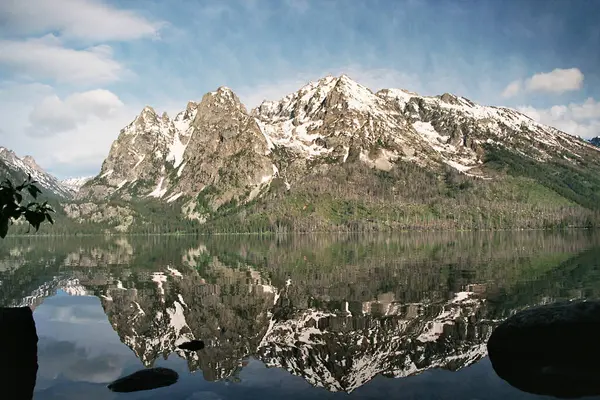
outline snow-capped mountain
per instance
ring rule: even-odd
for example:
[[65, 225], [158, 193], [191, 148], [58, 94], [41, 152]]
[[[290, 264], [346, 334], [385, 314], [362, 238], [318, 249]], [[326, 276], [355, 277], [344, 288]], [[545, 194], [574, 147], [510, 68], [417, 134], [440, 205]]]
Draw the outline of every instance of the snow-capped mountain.
[[591, 139], [590, 138], [590, 143], [595, 146], [600, 147], [600, 136], [598, 136]]
[[0, 176], [8, 178], [20, 183], [22, 181], [27, 178], [28, 173], [33, 179], [37, 181], [44, 195], [57, 196], [64, 199], [68, 199], [72, 198], [73, 193], [68, 187], [64, 185], [56, 178], [42, 169], [31, 156], [26, 156], [22, 158], [18, 157], [13, 151], [0, 146]]
[[61, 181], [61, 184], [69, 189], [74, 193], [78, 192], [83, 185], [93, 178], [93, 176], [88, 176], [90, 177], [81, 177], [71, 178], [65, 179]]
[[79, 194], [80, 198], [103, 198], [114, 196], [125, 198], [156, 198], [168, 203], [202, 194], [206, 200], [202, 206], [189, 203], [182, 208], [189, 215], [201, 219], [204, 211], [214, 210], [226, 203], [242, 204], [260, 196], [276, 179], [289, 188], [315, 174], [324, 174], [334, 165], [359, 163], [381, 171], [392, 171], [398, 162], [404, 161], [437, 171], [449, 167], [468, 175], [486, 178], [488, 174], [483, 165], [489, 148], [501, 148], [536, 162], [556, 160], [600, 166], [597, 148], [582, 139], [541, 124], [512, 109], [478, 105], [465, 98], [446, 93], [440, 96], [423, 96], [401, 89], [384, 89], [375, 93], [346, 76], [329, 76], [307, 85], [278, 101], [266, 101], [249, 112], [230, 89], [223, 87], [204, 96], [200, 102], [189, 102], [185, 110], [171, 118], [166, 113], [160, 116], [150, 107], [145, 107], [132, 123], [123, 129], [112, 147], [99, 175], [86, 184]]

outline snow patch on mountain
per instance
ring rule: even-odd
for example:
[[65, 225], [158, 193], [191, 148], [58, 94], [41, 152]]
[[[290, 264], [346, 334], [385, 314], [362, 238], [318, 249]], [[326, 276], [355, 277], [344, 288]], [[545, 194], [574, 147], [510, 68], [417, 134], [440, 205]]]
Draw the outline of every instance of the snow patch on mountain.
[[153, 197], [160, 198], [164, 196], [168, 190], [168, 186], [163, 188], [163, 185], [165, 178], [163, 175], [159, 180], [159, 181], [155, 189], [149, 194], [148, 193], [148, 197]]
[[84, 177], [78, 177], [65, 179], [61, 181], [62, 185], [63, 185], [68, 188], [74, 192], [78, 192], [84, 184], [93, 179], [93, 176], [88, 176]]

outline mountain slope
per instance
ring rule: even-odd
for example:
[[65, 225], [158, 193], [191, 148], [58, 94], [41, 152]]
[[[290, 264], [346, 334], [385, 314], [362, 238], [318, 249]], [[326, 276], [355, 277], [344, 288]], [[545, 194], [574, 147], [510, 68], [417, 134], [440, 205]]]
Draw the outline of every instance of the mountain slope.
[[[538, 123], [512, 109], [478, 105], [465, 98], [446, 93], [440, 96], [422, 96], [400, 89], [385, 89], [375, 93], [346, 76], [329, 76], [311, 83], [278, 101], [266, 101], [249, 112], [230, 89], [223, 87], [204, 96], [200, 102], [192, 102], [173, 119], [164, 113], [160, 118], [152, 108], [146, 107], [121, 133], [113, 145], [99, 175], [85, 184], [77, 195], [78, 199], [99, 202], [155, 199], [164, 204], [177, 203], [186, 217], [206, 222], [237, 214], [238, 223], [246, 211], [269, 210], [268, 216], [259, 223], [274, 227], [286, 215], [280, 204], [302, 203], [303, 210], [317, 207], [331, 208], [331, 201], [346, 201], [355, 210], [353, 218], [364, 222], [368, 215], [379, 223], [383, 215], [417, 215], [428, 220], [441, 218], [444, 226], [450, 226], [448, 215], [441, 217], [439, 211], [422, 209], [423, 199], [433, 208], [459, 208], [456, 213], [466, 213], [461, 203], [475, 201], [484, 214], [501, 216], [498, 199], [504, 208], [524, 213], [513, 220], [531, 219], [545, 207], [553, 224], [576, 215], [580, 222], [589, 219], [590, 209], [596, 209], [600, 199], [600, 181], [596, 177], [600, 171], [600, 150], [582, 139]], [[480, 223], [481, 216], [469, 214], [470, 229]], [[325, 225], [338, 224], [331, 215], [321, 215]], [[367, 209], [366, 215], [357, 215], [357, 207]]]
[[18, 157], [14, 152], [6, 148], [0, 146], [0, 178], [6, 178], [19, 183], [26, 179], [29, 173], [38, 184], [44, 196], [55, 197], [62, 199], [69, 199], [73, 197], [73, 192], [68, 187], [64, 185], [56, 178], [42, 169], [31, 156], [26, 156], [22, 158]]

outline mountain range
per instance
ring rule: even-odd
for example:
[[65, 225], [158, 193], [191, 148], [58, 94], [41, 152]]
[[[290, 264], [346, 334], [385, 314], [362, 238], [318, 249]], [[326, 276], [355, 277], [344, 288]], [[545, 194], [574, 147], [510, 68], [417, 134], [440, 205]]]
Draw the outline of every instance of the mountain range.
[[183, 221], [192, 220], [212, 229], [273, 230], [315, 230], [359, 226], [363, 229], [539, 227], [545, 224], [590, 225], [600, 202], [600, 150], [590, 142], [537, 122], [510, 108], [478, 105], [466, 98], [447, 93], [439, 96], [423, 96], [401, 89], [384, 89], [375, 93], [346, 76], [329, 76], [307, 85], [277, 101], [266, 101], [249, 111], [229, 88], [223, 87], [204, 95], [199, 102], [190, 101], [184, 110], [172, 117], [147, 106], [123, 129], [113, 143], [97, 177], [61, 182], [42, 172], [30, 158], [9, 164], [37, 172], [44, 188], [62, 198], [65, 215], [79, 222], [92, 219], [126, 231], [133, 229], [133, 222], [155, 224], [145, 211], [148, 203], [164, 208]]

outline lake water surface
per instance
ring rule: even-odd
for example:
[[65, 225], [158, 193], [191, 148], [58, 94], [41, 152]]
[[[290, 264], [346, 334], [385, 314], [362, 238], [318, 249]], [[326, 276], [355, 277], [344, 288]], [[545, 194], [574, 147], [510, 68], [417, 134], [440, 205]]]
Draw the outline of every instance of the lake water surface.
[[[486, 342], [495, 326], [514, 312], [532, 306], [563, 300], [600, 297], [600, 237], [585, 231], [565, 233], [521, 232], [485, 233], [403, 234], [392, 236], [315, 235], [260, 238], [251, 236], [176, 237], [10, 238], [0, 242], [0, 306], [33, 306], [39, 339], [38, 348], [39, 367], [35, 391], [35, 399], [304, 399], [308, 398], [425, 399], [531, 399], [543, 397], [522, 392], [497, 377], [486, 355]], [[149, 366], [164, 366], [179, 372], [179, 381], [172, 386], [135, 393], [112, 393], [106, 386], [113, 380]], [[191, 339], [202, 339], [207, 347], [197, 352], [184, 352], [176, 346]]]

